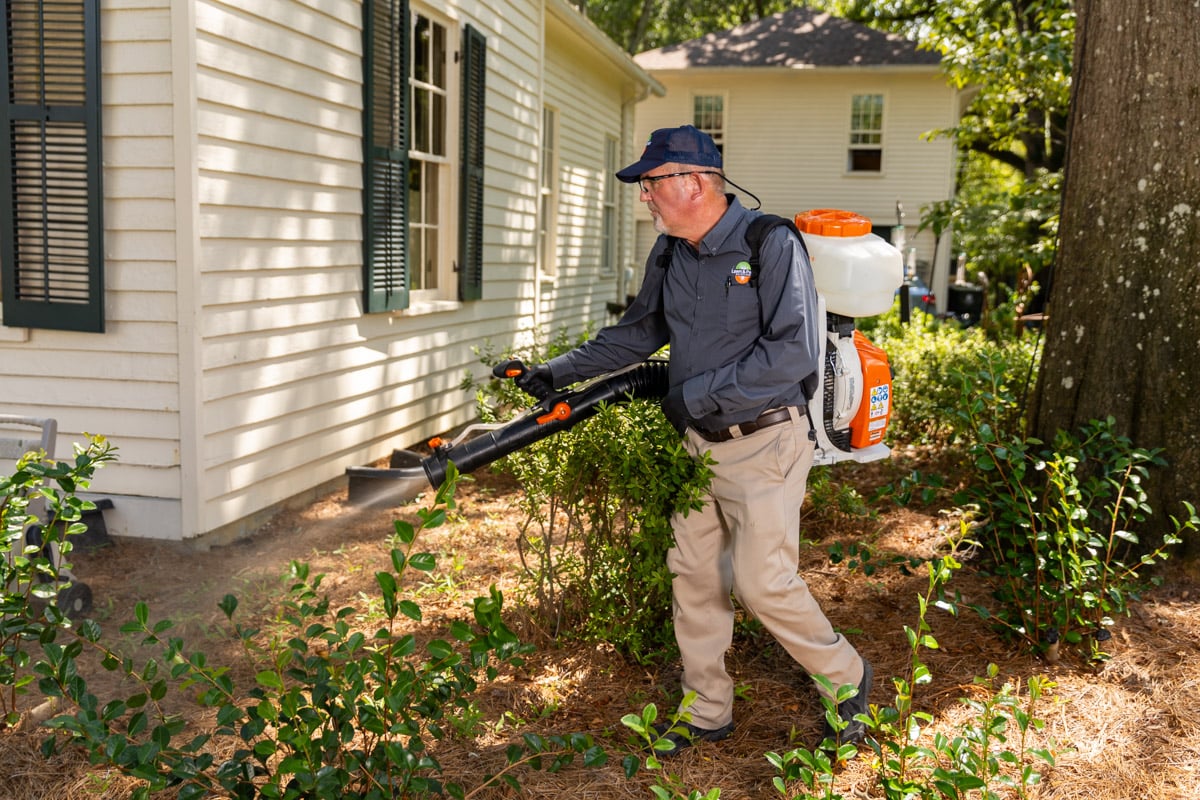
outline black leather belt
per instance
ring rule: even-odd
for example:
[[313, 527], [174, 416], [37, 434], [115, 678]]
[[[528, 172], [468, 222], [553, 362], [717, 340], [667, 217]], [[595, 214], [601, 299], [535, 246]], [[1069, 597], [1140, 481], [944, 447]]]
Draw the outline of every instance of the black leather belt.
[[731, 427], [713, 432], [696, 429], [698, 434], [707, 441], [715, 443], [722, 442], [741, 436], [747, 436], [757, 431], [789, 421], [792, 417], [790, 407], [785, 407], [767, 411], [751, 422], [740, 423]]

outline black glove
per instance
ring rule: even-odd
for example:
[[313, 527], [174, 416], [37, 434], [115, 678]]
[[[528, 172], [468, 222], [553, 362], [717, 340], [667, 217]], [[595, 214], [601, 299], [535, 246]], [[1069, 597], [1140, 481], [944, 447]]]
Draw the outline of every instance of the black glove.
[[686, 429], [692, 421], [684, 400], [682, 383], [671, 387], [661, 404], [662, 409], [667, 419], [682, 436]]
[[547, 364], [539, 364], [527, 368], [525, 372], [514, 379], [514, 383], [521, 389], [538, 400], [543, 400], [555, 391], [554, 381], [552, 372]]

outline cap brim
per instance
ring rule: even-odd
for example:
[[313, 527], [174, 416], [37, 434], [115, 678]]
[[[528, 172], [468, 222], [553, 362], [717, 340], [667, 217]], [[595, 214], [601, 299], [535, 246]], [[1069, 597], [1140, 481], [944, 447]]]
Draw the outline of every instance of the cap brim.
[[642, 175], [659, 166], [666, 162], [656, 159], [643, 159], [615, 173], [616, 177], [621, 181], [627, 183], [636, 183]]

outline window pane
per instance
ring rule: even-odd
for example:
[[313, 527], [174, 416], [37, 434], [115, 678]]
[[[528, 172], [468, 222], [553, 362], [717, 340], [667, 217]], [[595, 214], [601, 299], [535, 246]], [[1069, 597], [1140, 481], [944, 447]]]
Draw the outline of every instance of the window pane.
[[431, 118], [430, 99], [428, 91], [414, 87], [412, 94], [413, 98], [412, 107], [413, 120], [412, 125], [412, 135], [413, 139], [412, 146], [415, 151], [426, 153], [430, 152], [430, 136]]
[[435, 290], [439, 288], [443, 271], [449, 266], [442, 259], [441, 193], [452, 166], [444, 161], [453, 132], [448, 129], [447, 85], [449, 78], [448, 49], [449, 35], [447, 27], [428, 17], [415, 13], [413, 24], [413, 60], [410, 80], [411, 126], [408, 235], [413, 247], [411, 262], [414, 290]]
[[415, 19], [413, 41], [413, 67], [412, 76], [413, 80], [427, 84], [430, 80], [431, 46], [431, 21], [418, 14]]
[[441, 89], [446, 89], [446, 29], [440, 25], [434, 25], [431, 47], [431, 59], [430, 82]]
[[425, 222], [424, 211], [424, 205], [422, 201], [423, 169], [423, 162], [416, 158], [409, 158], [409, 211], [410, 223], [419, 224]]
[[424, 89], [419, 89], [413, 86], [413, 150], [424, 152], [430, 151], [430, 97]]
[[446, 97], [442, 94], [432, 94], [431, 99], [432, 104], [430, 124], [432, 129], [430, 134], [429, 151], [435, 155], [446, 156]]
[[881, 151], [876, 149], [872, 150], [850, 150], [850, 171], [868, 171], [877, 172], [881, 171]]
[[719, 129], [723, 127], [723, 97], [717, 96], [696, 96], [694, 100], [694, 119], [696, 127], [703, 129]]
[[[427, 227], [424, 232], [422, 248], [424, 253], [424, 288], [429, 289], [439, 288], [438, 269], [439, 260], [438, 235], [438, 227]], [[430, 206], [432, 212], [436, 214], [436, 202]], [[429, 165], [431, 169], [435, 169], [435, 165]], [[436, 181], [431, 182], [436, 186]]]
[[423, 266], [425, 262], [424, 243], [424, 237], [419, 235], [410, 236], [409, 246], [410, 250], [411, 290], [418, 290], [426, 288], [425, 283], [425, 271]]

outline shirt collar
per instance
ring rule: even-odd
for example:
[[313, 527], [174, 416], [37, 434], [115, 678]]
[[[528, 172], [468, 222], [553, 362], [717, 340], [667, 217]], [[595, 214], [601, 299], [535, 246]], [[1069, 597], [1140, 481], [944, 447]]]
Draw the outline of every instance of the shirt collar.
[[701, 255], [710, 256], [727, 249], [726, 242], [737, 231], [742, 230], [745, 226], [744, 219], [748, 212], [741, 204], [736, 195], [727, 193], [728, 208], [716, 224], [706, 235], [701, 243]]

